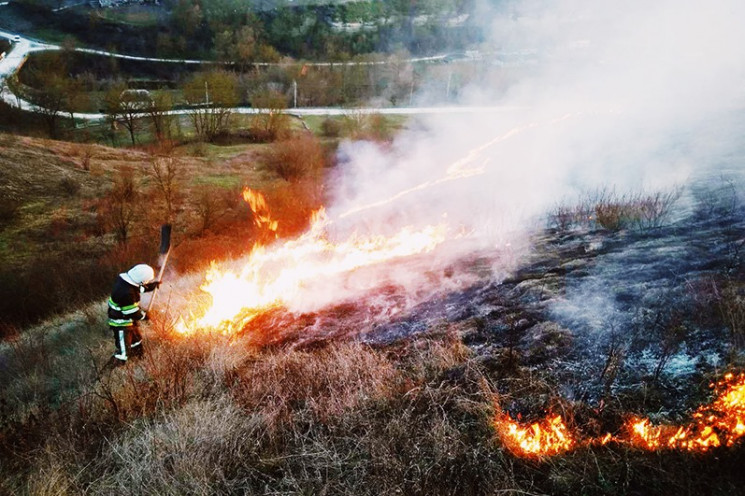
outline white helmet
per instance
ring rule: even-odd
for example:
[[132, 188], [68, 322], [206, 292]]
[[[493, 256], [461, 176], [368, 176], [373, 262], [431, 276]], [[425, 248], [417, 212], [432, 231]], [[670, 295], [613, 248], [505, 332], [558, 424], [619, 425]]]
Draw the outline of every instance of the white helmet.
[[125, 281], [134, 286], [137, 286], [151, 282], [155, 277], [155, 273], [153, 268], [146, 264], [139, 264], [134, 266], [128, 272], [120, 274], [120, 275]]

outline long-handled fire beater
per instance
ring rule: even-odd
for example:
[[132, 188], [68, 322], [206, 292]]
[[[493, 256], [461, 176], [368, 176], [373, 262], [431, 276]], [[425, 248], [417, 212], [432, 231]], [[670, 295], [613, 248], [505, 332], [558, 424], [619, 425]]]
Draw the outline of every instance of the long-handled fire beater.
[[[171, 238], [171, 234], [172, 228], [171, 224], [163, 224], [161, 227], [161, 240], [159, 252], [159, 263], [160, 269], [156, 280], [161, 283], [170, 252]], [[146, 311], [149, 312], [153, 309], [159, 287], [159, 285], [153, 292], [148, 307]]]

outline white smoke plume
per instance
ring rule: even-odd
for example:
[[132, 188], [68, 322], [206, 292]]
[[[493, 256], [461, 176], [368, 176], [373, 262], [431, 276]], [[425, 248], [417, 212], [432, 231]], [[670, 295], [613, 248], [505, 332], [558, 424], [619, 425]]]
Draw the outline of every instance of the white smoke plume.
[[[398, 198], [387, 207], [371, 208], [359, 215], [379, 217], [385, 226], [393, 219], [427, 218], [435, 222], [445, 211], [451, 219], [479, 228], [487, 224], [537, 214], [566, 195], [600, 185], [624, 189], [661, 188], [684, 182], [694, 170], [739, 146], [733, 136], [714, 136], [706, 130], [722, 122], [723, 114], [742, 108], [745, 98], [745, 55], [741, 49], [745, 41], [745, 4], [735, 0], [699, 1], [621, 2], [585, 0], [565, 1], [512, 1], [493, 14], [487, 27], [492, 36], [483, 48], [483, 64], [494, 64], [500, 57], [527, 54], [525, 77], [508, 87], [488, 88], [476, 86], [464, 92], [463, 105], [495, 108], [493, 112], [446, 114], [424, 119], [422, 129], [398, 137], [391, 151], [381, 152], [371, 145], [350, 143], [343, 147], [344, 167], [334, 213], [339, 214], [389, 198]], [[470, 156], [471, 178], [448, 181], [453, 163]], [[501, 70], [513, 71], [520, 60]], [[417, 186], [421, 188], [410, 194], [401, 193]]]
[[[306, 283], [286, 306], [293, 311], [306, 311], [354, 298], [371, 287], [391, 281], [421, 296], [423, 287], [441, 288], [459, 283], [446, 276], [433, 282], [432, 275], [470, 250], [489, 250], [502, 255], [519, 244], [552, 205], [597, 187], [611, 187], [624, 192], [680, 186], [699, 170], [732, 154], [740, 146], [737, 131], [745, 96], [745, 53], [745, 4], [739, 0], [662, 0], [657, 2], [594, 0], [522, 0], [502, 3], [498, 9], [483, 7], [484, 29], [491, 34], [481, 50], [482, 62], [510, 75], [493, 86], [478, 84], [465, 90], [460, 104], [472, 110], [418, 117], [418, 125], [398, 136], [393, 144], [384, 148], [370, 143], [349, 142], [342, 145], [332, 204], [328, 208], [330, 224], [325, 235], [336, 242], [353, 234], [394, 234], [405, 226], [448, 225], [450, 238], [457, 241], [436, 252], [438, 260], [422, 270], [399, 267], [358, 272], [353, 276], [331, 276]], [[497, 274], [510, 268], [496, 265]]]

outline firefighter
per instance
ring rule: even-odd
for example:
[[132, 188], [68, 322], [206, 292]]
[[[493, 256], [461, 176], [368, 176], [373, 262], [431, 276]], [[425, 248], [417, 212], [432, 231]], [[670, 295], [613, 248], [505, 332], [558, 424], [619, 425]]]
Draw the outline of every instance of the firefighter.
[[131, 352], [139, 352], [142, 348], [142, 337], [138, 328], [138, 321], [147, 319], [146, 311], [140, 308], [140, 293], [150, 292], [154, 290], [160, 285], [160, 281], [155, 280], [155, 273], [153, 268], [146, 264], [139, 264], [134, 266], [126, 272], [119, 274], [114, 285], [111, 296], [108, 301], [108, 321], [110, 328], [113, 332], [116, 350], [113, 356], [122, 363], [126, 362]]

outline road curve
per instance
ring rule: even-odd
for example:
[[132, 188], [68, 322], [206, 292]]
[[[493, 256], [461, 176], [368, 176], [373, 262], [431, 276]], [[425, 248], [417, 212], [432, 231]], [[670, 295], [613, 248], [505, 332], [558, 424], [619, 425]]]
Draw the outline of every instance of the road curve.
[[[0, 30], [0, 36], [7, 39], [13, 43], [11, 49], [0, 62], [0, 98], [10, 105], [32, 112], [40, 112], [41, 108], [13, 94], [4, 82], [20, 68], [33, 51], [61, 50], [61, 46], [35, 41], [16, 34]], [[290, 115], [301, 116], [332, 116], [376, 113], [391, 115], [399, 115], [457, 113], [485, 113], [501, 112], [514, 109], [514, 107], [491, 107], [473, 106], [469, 107], [440, 106], [434, 107], [359, 108], [295, 108], [283, 110]], [[85, 48], [75, 48], [80, 52], [131, 60], [171, 63], [200, 64], [216, 64], [220, 62], [191, 59], [169, 59], [134, 56]], [[385, 64], [384, 60], [373, 62], [349, 62], [343, 63], [319, 62], [307, 63], [313, 66], [370, 65]], [[99, 113], [73, 113], [74, 118], [89, 121], [103, 120], [107, 115]], [[256, 114], [269, 112], [269, 110], [249, 107], [237, 107], [232, 110], [240, 114]], [[445, 59], [448, 55], [438, 55], [430, 57], [411, 58], [409, 62], [433, 62]], [[170, 111], [171, 115], [188, 114], [190, 109]], [[282, 65], [270, 63], [260, 63], [256, 65]], [[14, 37], [20, 37], [20, 41], [12, 42]]]

